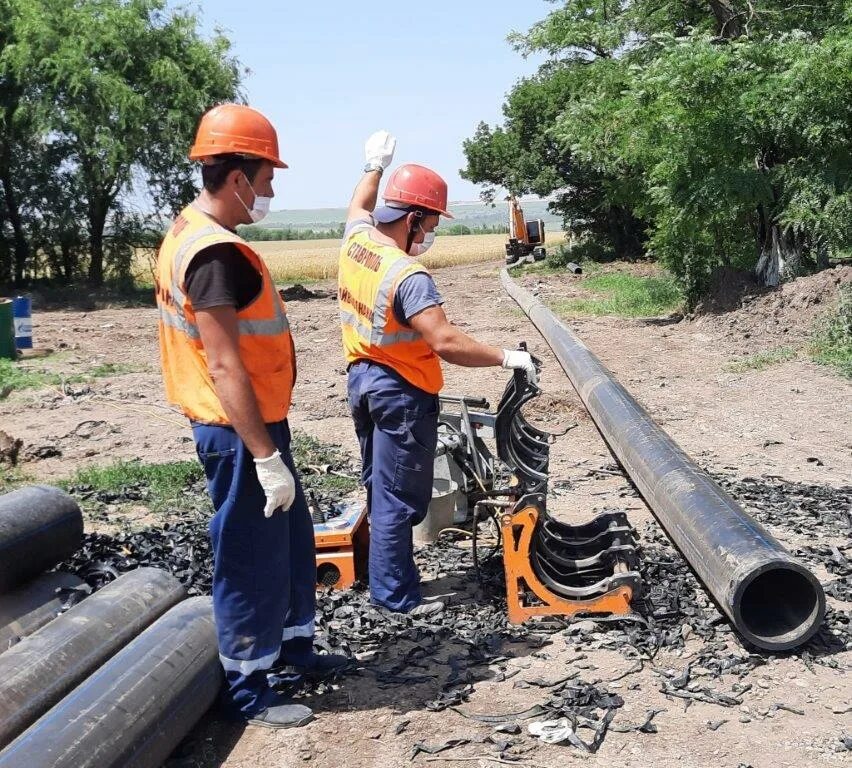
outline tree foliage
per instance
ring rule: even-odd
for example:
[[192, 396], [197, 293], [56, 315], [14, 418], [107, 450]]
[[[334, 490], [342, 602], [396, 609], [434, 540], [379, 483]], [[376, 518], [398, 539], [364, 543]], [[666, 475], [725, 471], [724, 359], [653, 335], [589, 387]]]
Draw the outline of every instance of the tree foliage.
[[[165, 0], [0, 0], [0, 282], [24, 282], [27, 278], [44, 275], [69, 281], [84, 276], [99, 286], [108, 275], [127, 274], [135, 246], [149, 242], [160, 230], [159, 215], [170, 215], [194, 196], [192, 169], [186, 155], [199, 115], [213, 104], [238, 97], [240, 69], [229, 53], [229, 42], [219, 34], [208, 40], [199, 35], [196, 17], [186, 11], [167, 12]], [[150, 197], [155, 214], [141, 213], [133, 203], [143, 192]]]
[[714, 268], [725, 263], [755, 269], [765, 284], [826, 264], [830, 255], [849, 249], [852, 238], [852, 192], [850, 150], [852, 134], [852, 4], [847, 0], [805, 4], [772, 0], [653, 0], [575, 0], [564, 3], [525, 34], [511, 37], [521, 52], [544, 51], [550, 58], [535, 77], [520, 81], [507, 96], [504, 126], [481, 126], [465, 146], [468, 179], [493, 185], [557, 196], [554, 204], [571, 227], [619, 255], [630, 254], [622, 243], [632, 242], [663, 261], [681, 281], [690, 299], [696, 299]]

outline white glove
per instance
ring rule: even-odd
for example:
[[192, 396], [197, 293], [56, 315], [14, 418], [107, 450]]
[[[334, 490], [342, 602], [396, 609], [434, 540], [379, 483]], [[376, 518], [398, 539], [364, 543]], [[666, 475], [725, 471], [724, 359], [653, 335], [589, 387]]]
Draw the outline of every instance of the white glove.
[[396, 144], [396, 138], [391, 134], [385, 130], [381, 130], [372, 134], [367, 140], [365, 144], [365, 155], [367, 164], [384, 169], [388, 167], [392, 162]]
[[274, 454], [264, 459], [254, 459], [258, 479], [266, 497], [266, 504], [264, 510], [265, 517], [270, 518], [275, 510], [279, 508], [287, 512], [295, 500], [295, 482], [291, 473], [281, 457], [280, 452], [276, 450]]
[[502, 364], [503, 369], [521, 369], [525, 372], [530, 383], [537, 384], [537, 372], [530, 353], [522, 350], [515, 350], [503, 349], [504, 358]]

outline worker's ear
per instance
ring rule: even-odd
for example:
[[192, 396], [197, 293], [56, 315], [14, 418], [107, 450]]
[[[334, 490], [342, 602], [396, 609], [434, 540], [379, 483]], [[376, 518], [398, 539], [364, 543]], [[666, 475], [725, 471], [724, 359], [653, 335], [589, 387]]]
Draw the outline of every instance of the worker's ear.
[[412, 211], [406, 215], [406, 222], [408, 231], [411, 232], [416, 230], [422, 218], [422, 213], [419, 211]]
[[250, 187], [251, 184], [243, 169], [236, 168], [227, 174], [227, 184], [234, 185], [240, 189], [244, 187]]

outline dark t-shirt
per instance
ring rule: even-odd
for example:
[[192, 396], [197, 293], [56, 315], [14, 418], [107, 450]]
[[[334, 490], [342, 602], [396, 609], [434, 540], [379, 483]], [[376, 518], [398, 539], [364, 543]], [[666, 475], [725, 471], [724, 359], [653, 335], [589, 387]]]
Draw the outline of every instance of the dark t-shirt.
[[194, 309], [206, 309], [219, 306], [233, 306], [239, 311], [252, 302], [258, 295], [262, 287], [262, 277], [238, 248], [230, 243], [222, 243], [207, 247], [198, 253], [193, 259], [185, 274], [185, 287]]

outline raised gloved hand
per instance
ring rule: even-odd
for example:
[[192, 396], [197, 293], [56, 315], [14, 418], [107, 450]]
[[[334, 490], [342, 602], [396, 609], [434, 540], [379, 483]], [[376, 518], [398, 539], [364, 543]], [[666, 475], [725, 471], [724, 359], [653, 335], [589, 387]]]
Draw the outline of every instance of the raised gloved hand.
[[271, 456], [263, 459], [254, 459], [258, 479], [266, 497], [266, 504], [264, 508], [264, 514], [266, 518], [271, 517], [274, 511], [279, 508], [286, 512], [292, 505], [295, 498], [295, 481], [290, 471], [282, 459], [280, 452], [276, 450]]
[[367, 165], [383, 169], [387, 168], [392, 162], [396, 144], [396, 138], [386, 130], [381, 130], [372, 134], [367, 140], [365, 144], [365, 156]]
[[537, 384], [537, 374], [535, 365], [529, 352], [521, 350], [515, 350], [503, 349], [504, 358], [502, 364], [503, 369], [520, 369], [525, 372], [529, 382], [533, 384]]

